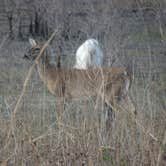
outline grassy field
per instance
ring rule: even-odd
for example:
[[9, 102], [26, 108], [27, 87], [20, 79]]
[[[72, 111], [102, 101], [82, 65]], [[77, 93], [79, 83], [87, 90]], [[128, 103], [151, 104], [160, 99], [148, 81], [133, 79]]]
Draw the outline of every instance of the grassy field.
[[[23, 1], [19, 0], [11, 1], [0, 1], [0, 166], [100, 166], [166, 166], [166, 77], [165, 73], [166, 69], [166, 13], [164, 0], [139, 0], [135, 1], [131, 0], [107, 0], [103, 1], [99, 0], [77, 0], [73, 0]], [[104, 52], [104, 65], [109, 66], [115, 59], [115, 66], [123, 66], [132, 63], [134, 78], [130, 92], [137, 111], [137, 116], [132, 115], [129, 110], [119, 110], [115, 113], [115, 117], [112, 121], [109, 129], [106, 129], [107, 110], [102, 100], [96, 101], [96, 99], [89, 97], [87, 101], [82, 100], [65, 102], [65, 110], [58, 117], [58, 99], [50, 94], [39, 78], [38, 74], [35, 70], [27, 85], [27, 87], [17, 111], [16, 116], [12, 120], [12, 114], [23, 88], [23, 83], [27, 76], [28, 71], [32, 64], [22, 58], [28, 47], [28, 42], [24, 41], [30, 36], [34, 36], [38, 39], [48, 38], [46, 34], [43, 36], [43, 27], [48, 28], [49, 33], [62, 24], [62, 31], [52, 43], [53, 49], [58, 52], [58, 47], [62, 45], [62, 66], [69, 67], [73, 66], [75, 59], [75, 51], [82, 42], [87, 38], [97, 38]]]
[[[137, 109], [137, 114], [136, 119], [130, 114], [130, 110], [116, 112], [115, 118], [112, 122], [110, 128], [107, 132], [105, 125], [106, 115], [106, 108], [103, 107], [102, 100], [96, 110], [96, 101], [90, 97], [86, 103], [82, 100], [65, 103], [65, 110], [59, 119], [56, 112], [57, 106], [57, 98], [53, 97], [42, 84], [36, 71], [34, 73], [28, 84], [26, 92], [22, 100], [15, 118], [15, 123], [12, 123], [11, 114], [14, 108], [19, 95], [20, 95], [28, 70], [31, 64], [21, 58], [26, 47], [25, 43], [20, 42], [14, 45], [5, 46], [5, 49], [1, 49], [0, 62], [0, 165], [12, 165], [16, 166], [23, 165], [29, 166], [34, 165], [46, 165], [53, 166], [57, 165], [72, 166], [82, 165], [93, 166], [93, 165], [100, 166], [127, 166], [132, 165], [137, 166], [164, 166], [166, 162], [166, 96], [165, 79], [162, 72], [154, 81], [149, 73], [147, 77], [135, 77], [130, 92]], [[128, 50], [128, 54], [133, 54], [133, 50]], [[100, 121], [98, 120], [100, 116]]]

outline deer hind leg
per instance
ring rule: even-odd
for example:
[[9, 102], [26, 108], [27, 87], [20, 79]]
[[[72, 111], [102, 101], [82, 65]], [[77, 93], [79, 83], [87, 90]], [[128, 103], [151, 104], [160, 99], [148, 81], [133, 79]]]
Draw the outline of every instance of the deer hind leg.
[[127, 111], [132, 114], [135, 115], [137, 114], [135, 105], [130, 96], [128, 95], [124, 96], [123, 97], [119, 102], [119, 104], [120, 108], [126, 111]]
[[124, 83], [124, 86], [121, 87], [119, 92], [118, 95], [118, 102], [119, 108], [123, 109], [124, 110], [134, 114], [135, 116], [136, 114], [136, 110], [135, 105], [130, 96], [129, 95], [129, 88], [131, 83], [129, 79], [126, 79]]

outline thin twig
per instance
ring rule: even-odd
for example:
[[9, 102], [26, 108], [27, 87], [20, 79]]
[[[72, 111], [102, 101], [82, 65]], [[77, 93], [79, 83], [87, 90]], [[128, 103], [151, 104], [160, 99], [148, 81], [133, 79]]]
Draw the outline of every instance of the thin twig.
[[28, 82], [33, 72], [36, 65], [36, 63], [37, 65], [40, 58], [43, 54], [44, 50], [48, 47], [49, 44], [52, 40], [58, 31], [58, 29], [56, 29], [52, 34], [48, 41], [45, 43], [36, 59], [35, 60], [35, 61], [29, 70], [26, 78], [23, 85], [23, 88], [19, 97], [16, 104], [13, 112], [12, 113], [12, 118], [14, 119], [18, 110], [18, 108], [25, 93]]
[[32, 147], [32, 152], [34, 156], [36, 159], [36, 163], [38, 163], [40, 165], [45, 166], [46, 164], [44, 160], [40, 154], [38, 149], [36, 145], [32, 140], [30, 137], [28, 143], [29, 141], [29, 143]]
[[37, 65], [40, 58], [43, 54], [44, 50], [48, 47], [49, 43], [52, 41], [55, 36], [59, 31], [59, 28], [57, 28], [52, 34], [48, 40], [43, 46], [42, 49], [41, 49], [39, 54], [35, 60], [35, 61], [29, 70], [26, 78], [24, 82], [22, 90], [20, 96], [19, 96], [13, 111], [11, 114], [11, 127], [8, 132], [7, 137], [7, 142], [6, 146], [7, 146], [9, 138], [10, 138], [11, 133], [11, 131], [14, 137], [14, 122], [16, 115], [17, 114], [19, 109], [18, 109], [22, 100], [23, 97], [26, 91], [27, 86], [28, 82], [30, 79], [34, 70], [36, 65]]
[[162, 145], [160, 147], [158, 156], [157, 161], [157, 165], [155, 166], [159, 166], [160, 165], [160, 161], [162, 157], [163, 149], [165, 147], [166, 143], [166, 131], [164, 134], [163, 142], [162, 140]]
[[151, 132], [147, 131], [146, 131], [145, 127], [134, 118], [135, 122], [137, 125], [138, 126], [142, 129], [143, 133], [148, 134], [154, 141], [158, 142], [158, 140]]

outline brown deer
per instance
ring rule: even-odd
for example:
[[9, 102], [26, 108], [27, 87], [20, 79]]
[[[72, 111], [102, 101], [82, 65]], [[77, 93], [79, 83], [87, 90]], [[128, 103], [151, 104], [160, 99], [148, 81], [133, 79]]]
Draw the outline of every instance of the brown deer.
[[[131, 84], [131, 77], [125, 69], [126, 68], [96, 68], [84, 70], [71, 68], [72, 69], [58, 68], [53, 62], [52, 64], [51, 58], [54, 56], [49, 54], [50, 52], [48, 47], [39, 60], [37, 64], [37, 69], [40, 77], [43, 82], [51, 93], [57, 97], [65, 99], [70, 99], [72, 100], [90, 96], [101, 97], [107, 105], [111, 107], [111, 109], [116, 109], [121, 107], [126, 109], [127, 108], [132, 109], [132, 111], [135, 111], [134, 106], [128, 94], [129, 88]], [[41, 44], [37, 44], [33, 38], [29, 40], [31, 47], [24, 57], [33, 60], [37, 57], [43, 45]]]

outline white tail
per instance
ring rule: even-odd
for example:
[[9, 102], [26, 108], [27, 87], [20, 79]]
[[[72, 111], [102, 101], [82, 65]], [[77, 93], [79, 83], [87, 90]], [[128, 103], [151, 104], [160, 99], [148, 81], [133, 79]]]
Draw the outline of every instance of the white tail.
[[77, 49], [76, 54], [76, 62], [74, 68], [79, 69], [88, 69], [90, 67], [96, 67], [96, 66], [98, 67], [102, 65], [103, 63], [103, 53], [101, 49], [97, 40], [93, 39], [89, 39], [87, 40]]
[[37, 44], [35, 40], [31, 38], [29, 38], [29, 42], [31, 45], [31, 46], [35, 47]]

